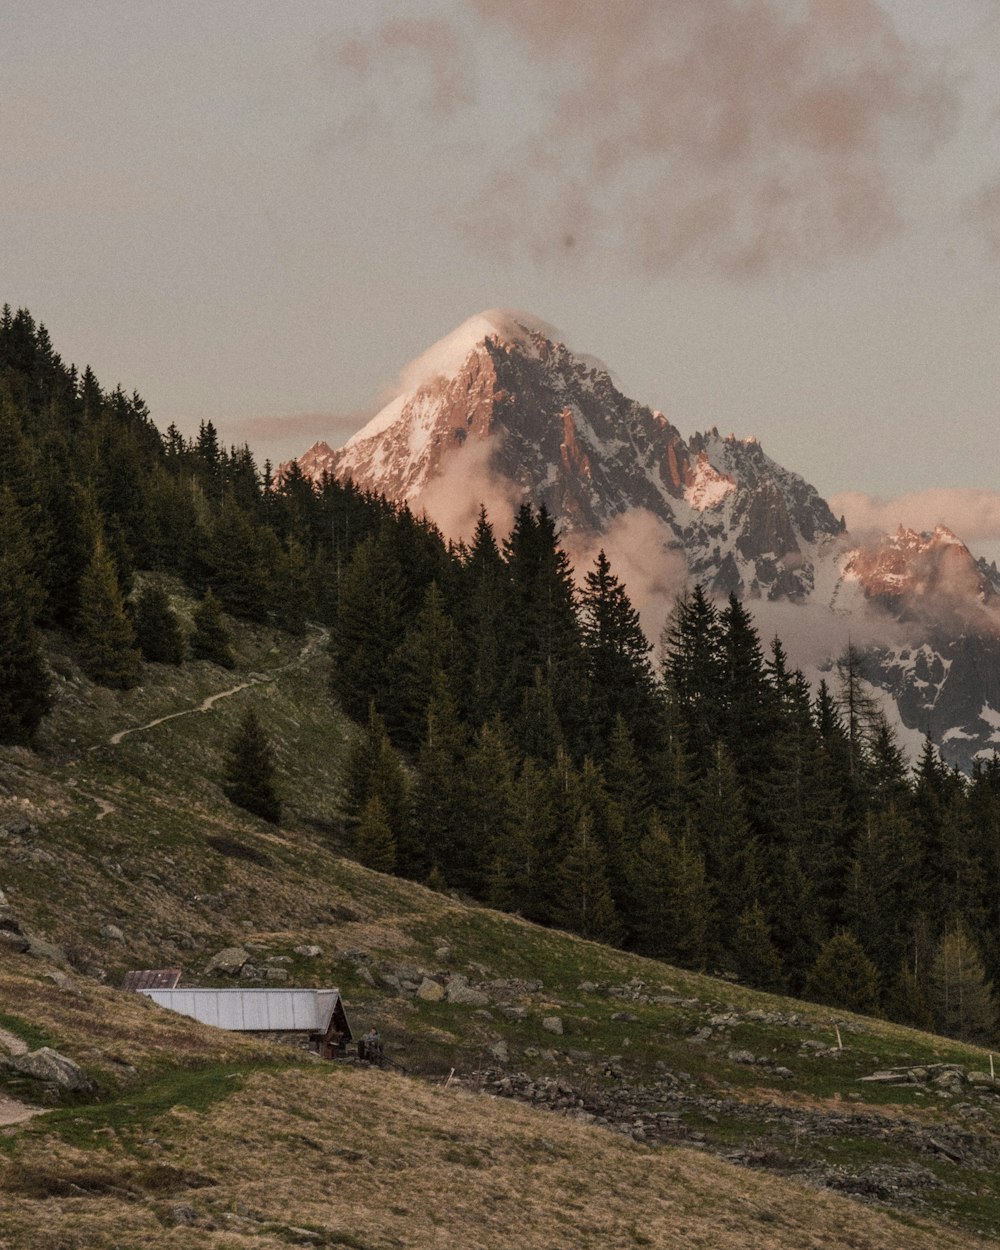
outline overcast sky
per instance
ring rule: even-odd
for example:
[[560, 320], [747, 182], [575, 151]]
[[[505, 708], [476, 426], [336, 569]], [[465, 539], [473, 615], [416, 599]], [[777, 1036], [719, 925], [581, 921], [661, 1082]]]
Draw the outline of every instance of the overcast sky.
[[849, 491], [849, 524], [948, 521], [979, 550], [1000, 542], [996, 441], [1000, 370], [1000, 25], [996, 0], [405, 0], [126, 0], [5, 0], [0, 19], [0, 299], [32, 309], [65, 357], [144, 394], [160, 427], [215, 421], [226, 436], [278, 461], [322, 438], [337, 446], [387, 397], [402, 366], [472, 313], [497, 306], [527, 310], [559, 327], [568, 346], [603, 358], [626, 393], [662, 409], [685, 435], [707, 426], [758, 436], [767, 451], [837, 502]]

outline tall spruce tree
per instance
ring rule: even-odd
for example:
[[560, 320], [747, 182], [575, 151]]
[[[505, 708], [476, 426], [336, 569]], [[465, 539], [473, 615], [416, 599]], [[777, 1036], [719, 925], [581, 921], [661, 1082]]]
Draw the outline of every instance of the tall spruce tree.
[[717, 610], [707, 597], [699, 583], [686, 597], [678, 599], [661, 637], [661, 667], [671, 705], [679, 723], [690, 758], [692, 772], [697, 777], [704, 775], [711, 765], [713, 747], [724, 732], [724, 724], [726, 664], [722, 631]]
[[231, 802], [272, 823], [277, 823], [280, 817], [281, 805], [275, 783], [276, 766], [274, 752], [262, 723], [255, 709], [251, 707], [244, 714], [229, 744], [225, 765], [224, 792]]
[[358, 823], [353, 832], [353, 843], [356, 856], [363, 865], [379, 872], [391, 873], [396, 865], [396, 846], [385, 806], [377, 794], [373, 794], [362, 809]]
[[29, 743], [51, 705], [51, 681], [43, 660], [35, 622], [43, 597], [38, 584], [31, 574], [32, 552], [20, 510], [11, 491], [5, 488], [0, 491], [0, 743]]
[[190, 639], [191, 652], [194, 658], [207, 660], [228, 669], [235, 668], [235, 658], [233, 654], [230, 635], [225, 625], [220, 605], [209, 587], [193, 615], [195, 629]]
[[136, 638], [144, 659], [151, 662], [179, 665], [183, 662], [185, 651], [185, 639], [176, 614], [170, 606], [169, 596], [161, 582], [155, 580], [146, 583], [136, 597], [133, 616]]
[[80, 600], [76, 630], [81, 664], [87, 675], [100, 684], [115, 688], [128, 689], [138, 681], [141, 655], [135, 644], [135, 633], [126, 613], [114, 565], [102, 542], [98, 539], [80, 585]]
[[987, 981], [978, 950], [963, 926], [959, 924], [942, 937], [935, 953], [928, 980], [928, 996], [936, 1027], [940, 1032], [972, 1042], [994, 1044], [997, 1037], [997, 1009], [992, 987]]
[[879, 976], [876, 968], [856, 939], [850, 933], [839, 933], [825, 943], [809, 973], [804, 990], [805, 997], [813, 1001], [867, 1014], [876, 1014], [879, 1004]]
[[587, 572], [581, 596], [583, 646], [589, 680], [589, 713], [591, 728], [591, 749], [597, 759], [605, 759], [610, 751], [615, 723], [621, 717], [649, 742], [654, 737], [658, 707], [649, 655], [652, 649], [642, 629], [638, 613], [633, 607], [621, 582], [612, 572], [603, 548], [599, 553], [593, 569]]

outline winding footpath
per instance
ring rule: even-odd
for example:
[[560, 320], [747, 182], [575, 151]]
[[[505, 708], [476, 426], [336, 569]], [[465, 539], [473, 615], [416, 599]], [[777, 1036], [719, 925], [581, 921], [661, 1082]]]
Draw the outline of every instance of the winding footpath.
[[168, 714], [141, 725], [119, 731], [108, 739], [109, 745], [118, 746], [129, 735], [146, 731], [173, 719], [194, 714], [210, 712], [217, 702], [231, 697], [247, 689], [273, 682], [283, 673], [302, 667], [329, 638], [329, 631], [316, 628], [318, 634], [306, 642], [296, 658], [267, 674], [258, 674], [235, 686], [207, 697], [199, 705]]

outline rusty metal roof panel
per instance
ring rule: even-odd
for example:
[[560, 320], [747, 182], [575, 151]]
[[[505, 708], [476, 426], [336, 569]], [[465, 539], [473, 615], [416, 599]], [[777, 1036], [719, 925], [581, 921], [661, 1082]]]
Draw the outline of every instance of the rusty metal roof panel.
[[148, 989], [157, 989], [172, 990], [177, 986], [183, 971], [179, 969], [164, 969], [148, 970], [133, 970], [126, 973], [121, 986], [122, 990], [137, 991]]
[[219, 989], [211, 988], [167, 989], [152, 988], [139, 990], [159, 1005], [209, 1025], [233, 1031], [281, 1031], [326, 1033], [340, 996], [338, 989]]

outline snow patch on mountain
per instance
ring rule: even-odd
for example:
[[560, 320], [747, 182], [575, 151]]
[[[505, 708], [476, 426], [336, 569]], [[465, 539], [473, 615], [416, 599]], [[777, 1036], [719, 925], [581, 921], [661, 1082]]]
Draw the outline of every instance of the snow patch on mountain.
[[684, 492], [684, 499], [691, 507], [700, 512], [718, 507], [730, 493], [736, 490], [736, 485], [732, 477], [718, 472], [709, 462], [707, 452], [703, 450], [699, 453]]

